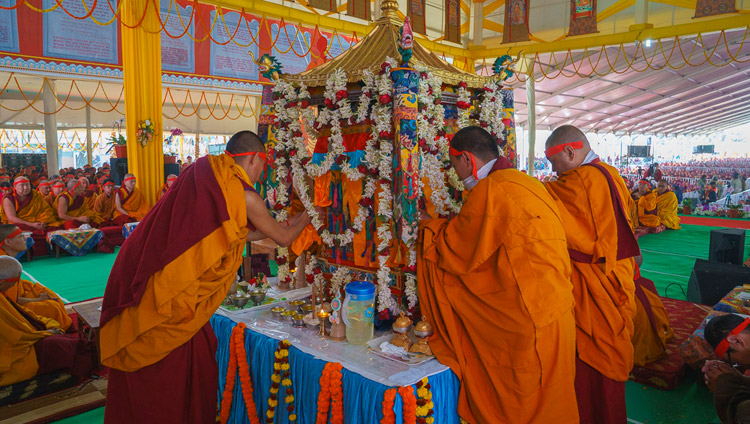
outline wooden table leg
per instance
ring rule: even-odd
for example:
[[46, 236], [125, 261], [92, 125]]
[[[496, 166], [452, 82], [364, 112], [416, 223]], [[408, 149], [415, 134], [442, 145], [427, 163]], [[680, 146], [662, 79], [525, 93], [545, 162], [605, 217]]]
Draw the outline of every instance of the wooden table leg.
[[59, 258], [60, 254], [60, 249], [59, 245], [55, 244], [55, 257], [58, 258]]

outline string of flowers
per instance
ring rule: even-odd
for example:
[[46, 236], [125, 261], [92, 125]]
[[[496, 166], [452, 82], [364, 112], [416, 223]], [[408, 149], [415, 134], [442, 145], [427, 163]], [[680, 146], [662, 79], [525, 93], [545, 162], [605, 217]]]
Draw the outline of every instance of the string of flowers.
[[329, 408], [331, 408], [330, 424], [343, 424], [343, 402], [342, 379], [342, 365], [339, 363], [327, 363], [324, 368], [320, 380], [321, 391], [318, 396], [316, 424], [328, 424], [329, 413]]
[[331, 280], [331, 295], [334, 296], [340, 292], [341, 288], [347, 284], [352, 281], [352, 276], [349, 268], [343, 265], [339, 265], [332, 275]]
[[293, 388], [291, 387], [292, 383], [290, 375], [289, 352], [290, 343], [286, 340], [280, 342], [275, 354], [273, 375], [271, 376], [272, 384], [268, 400], [269, 409], [266, 412], [266, 423], [272, 424], [274, 421], [276, 407], [278, 406], [278, 395], [280, 388], [284, 389], [285, 396], [284, 398], [287, 410], [289, 414], [289, 421], [292, 422], [296, 421], [297, 417], [295, 413]]
[[504, 142], [505, 130], [505, 125], [503, 121], [503, 101], [501, 93], [502, 86], [498, 78], [490, 81], [486, 82], [483, 88], [483, 92], [482, 99], [479, 106], [478, 124], [489, 132], [497, 140]]
[[403, 403], [402, 415], [403, 415], [403, 424], [417, 424], [417, 418], [416, 414], [417, 408], [417, 401], [411, 386], [405, 386], [407, 387], [391, 388], [386, 390], [382, 406], [383, 417], [380, 422], [380, 424], [394, 424], [396, 416], [394, 410], [395, 397], [397, 392], [401, 396]]
[[428, 377], [426, 377], [416, 383], [418, 400], [417, 398], [416, 420], [417, 424], [434, 424], [434, 405], [432, 398], [431, 386], [428, 381]]
[[460, 82], [457, 92], [458, 96], [456, 105], [458, 114], [457, 123], [458, 128], [464, 128], [471, 125], [471, 120], [469, 114], [469, 110], [471, 106], [471, 101], [469, 93], [467, 89], [467, 85], [464, 81]]
[[[301, 133], [299, 121], [299, 110], [292, 105], [296, 105], [298, 97], [296, 89], [290, 83], [283, 81], [278, 81], [274, 87], [272, 95], [277, 123], [276, 143], [274, 147], [275, 170], [277, 185], [275, 189], [269, 191], [269, 197], [274, 206], [275, 218], [279, 223], [288, 220], [289, 199], [288, 194], [289, 169], [287, 163], [289, 156], [288, 154], [295, 132]], [[280, 247], [277, 251], [278, 279], [280, 284], [287, 284], [291, 282], [288, 255], [288, 248]]]
[[308, 259], [308, 261], [305, 266], [306, 282], [309, 284], [313, 284], [318, 290], [325, 284], [325, 280], [322, 271], [320, 267], [320, 263], [316, 256], [311, 254]]
[[380, 190], [377, 195], [377, 225], [376, 232], [378, 241], [377, 245], [378, 259], [377, 283], [378, 287], [378, 311], [383, 312], [390, 309], [397, 310], [397, 305], [390, 292], [391, 271], [387, 264], [390, 255], [390, 251], [393, 235], [392, 223], [393, 219], [392, 205], [393, 201], [393, 163], [392, 104], [393, 83], [389, 74], [391, 68], [397, 66], [397, 61], [388, 57], [381, 67], [381, 72], [376, 79], [379, 99], [374, 111], [374, 131], [378, 132], [379, 137], [377, 149], [373, 153], [372, 158], [367, 158], [368, 162], [376, 165], [378, 170]]
[[240, 383], [249, 421], [253, 424], [259, 424], [260, 422], [257, 416], [257, 409], [253, 397], [253, 389], [245, 347], [244, 338], [245, 323], [238, 323], [232, 331], [229, 344], [229, 359], [226, 382], [222, 397], [220, 417], [220, 423], [227, 424], [232, 404], [237, 372], [239, 368]]

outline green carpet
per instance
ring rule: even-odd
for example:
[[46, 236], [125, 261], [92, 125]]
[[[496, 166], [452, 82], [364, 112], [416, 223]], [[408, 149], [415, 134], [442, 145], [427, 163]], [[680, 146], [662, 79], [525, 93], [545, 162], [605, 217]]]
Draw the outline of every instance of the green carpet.
[[54, 422], [62, 424], [98, 424], [103, 423], [104, 415], [104, 407], [100, 407], [83, 413], [78, 415], [67, 418], [62, 419]]
[[[653, 280], [660, 295], [667, 297], [684, 300], [688, 282], [696, 259], [708, 259], [710, 236], [710, 231], [722, 227], [713, 227], [689, 225], [682, 225], [682, 230], [668, 230], [658, 234], [649, 234], [642, 237], [638, 240], [644, 259], [641, 271], [644, 277]], [[746, 244], [745, 248], [746, 256], [750, 251], [750, 237], [746, 237]]]
[[627, 414], [630, 423], [667, 424], [699, 424], [720, 423], [714, 411], [711, 394], [705, 386], [696, 383], [696, 373], [690, 372], [683, 382], [674, 391], [664, 391], [633, 382], [626, 383], [626, 394]]
[[69, 302], [75, 302], [103, 296], [107, 281], [117, 254], [91, 253], [83, 257], [63, 256], [56, 258], [49, 256], [35, 258], [30, 262], [22, 261], [23, 269], [41, 283], [48, 287]]

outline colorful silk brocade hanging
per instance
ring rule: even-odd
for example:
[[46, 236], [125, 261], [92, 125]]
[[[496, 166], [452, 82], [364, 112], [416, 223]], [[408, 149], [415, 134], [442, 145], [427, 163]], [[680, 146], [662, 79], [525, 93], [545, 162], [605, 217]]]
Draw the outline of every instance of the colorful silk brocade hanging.
[[569, 28], [568, 36], [589, 34], [598, 32], [596, 10], [597, 4], [596, 0], [571, 0]]
[[394, 84], [394, 122], [397, 158], [395, 181], [397, 189], [394, 204], [394, 220], [397, 226], [397, 234], [401, 234], [401, 240], [409, 247], [416, 242], [418, 219], [417, 205], [419, 190], [419, 150], [417, 140], [417, 126], [418, 104], [417, 99], [419, 87], [419, 73], [412, 68], [397, 68], [392, 71], [392, 77]]
[[503, 122], [505, 129], [505, 140], [504, 153], [506, 158], [510, 160], [514, 168], [518, 167], [517, 161], [515, 124], [514, 113], [514, 105], [513, 90], [509, 88], [505, 88], [501, 90], [503, 101]]
[[737, 11], [734, 0], [698, 0], [696, 4], [695, 17], [696, 18], [711, 16], [730, 13], [736, 13]]
[[445, 40], [451, 42], [460, 43], [461, 34], [460, 31], [461, 20], [460, 16], [461, 12], [460, 7], [459, 0], [445, 0]]
[[529, 8], [529, 0], [507, 0], [505, 6], [505, 23], [503, 35], [503, 43], [511, 43], [529, 41], [529, 28], [528, 24]]
[[425, 0], [408, 0], [408, 16], [409, 16], [413, 32], [424, 34], [426, 33], [425, 6]]

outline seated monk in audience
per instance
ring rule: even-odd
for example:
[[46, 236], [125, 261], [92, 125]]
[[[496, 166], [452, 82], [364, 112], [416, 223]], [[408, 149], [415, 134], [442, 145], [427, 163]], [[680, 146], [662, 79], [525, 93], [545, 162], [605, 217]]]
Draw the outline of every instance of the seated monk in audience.
[[82, 177], [78, 179], [80, 181], [82, 189], [82, 195], [85, 199], [87, 206], [90, 210], [93, 210], [96, 198], [96, 194], [90, 187], [90, 183], [87, 177]]
[[12, 191], [12, 187], [10, 183], [5, 181], [1, 182], [0, 183], [0, 199], [4, 198], [9, 195], [10, 195]]
[[[76, 335], [65, 335], [57, 321], [36, 314], [25, 305], [21, 305], [6, 296], [0, 296], [0, 386], [5, 386], [27, 380], [37, 375], [47, 374], [59, 370], [73, 375], [80, 380], [88, 376], [94, 365], [92, 345]], [[10, 292], [19, 282], [22, 270], [21, 265], [16, 259], [3, 255], [0, 259], [0, 292]]]
[[54, 180], [51, 184], [51, 191], [45, 197], [45, 199], [50, 206], [56, 211], [56, 201], [57, 197], [64, 191], [65, 185], [62, 181], [58, 180]]
[[122, 186], [115, 194], [116, 212], [115, 210], [114, 218], [118, 225], [123, 225], [128, 222], [137, 222], [142, 220], [149, 211], [149, 206], [140, 190], [136, 186], [136, 177], [132, 174], [126, 174], [123, 180]]
[[638, 217], [639, 225], [638, 229], [646, 233], [652, 232], [653, 233], [661, 232], [664, 228], [659, 218], [657, 211], [657, 195], [652, 189], [649, 180], [641, 179], [638, 184], [638, 190], [635, 194], [638, 204]]
[[[67, 330], [72, 323], [72, 319], [68, 316], [64, 304], [58, 295], [41, 284], [21, 279], [13, 287], [2, 292], [8, 298], [32, 311], [37, 315], [57, 321], [63, 331]], [[0, 256], [8, 256], [15, 258], [26, 249], [25, 239], [20, 229], [16, 226], [9, 224], [0, 224]]]
[[668, 229], [680, 229], [680, 219], [677, 214], [678, 206], [678, 199], [674, 192], [669, 190], [669, 186], [666, 180], [663, 179], [659, 181], [657, 188], [657, 213], [661, 223]]
[[158, 196], [158, 201], [162, 197], [177, 179], [177, 176], [173, 174], [169, 174], [163, 187]]
[[59, 226], [60, 224], [54, 211], [45, 200], [40, 193], [32, 190], [29, 180], [26, 176], [20, 176], [15, 179], [14, 183], [15, 193], [4, 197], [2, 201], [2, 209], [0, 213], [3, 223], [9, 223], [17, 226], [22, 229], [27, 231], [38, 232], [43, 235], [48, 226]]
[[116, 209], [114, 191], [115, 186], [111, 179], [107, 179], [102, 181], [102, 193], [97, 196], [94, 206], [94, 213], [103, 221], [100, 226], [114, 226], [118, 225], [113, 220]]
[[632, 337], [634, 349], [634, 364], [640, 366], [663, 358], [666, 354], [666, 343], [674, 334], [669, 322], [669, 317], [653, 282], [641, 276], [640, 267], [644, 259], [639, 255], [635, 260], [634, 275], [636, 306], [636, 315], [634, 319], [634, 331]]
[[51, 191], [51, 184], [48, 180], [44, 179], [40, 179], [37, 186], [37, 190], [45, 199], [45, 201], [47, 196]]
[[62, 192], [56, 199], [56, 207], [58, 218], [64, 222], [63, 225], [66, 230], [77, 228], [81, 225], [86, 223], [92, 226], [96, 226], [94, 220], [95, 216], [93, 211], [88, 208], [83, 194], [83, 190], [80, 181], [74, 180], [68, 181], [67, 191]]

